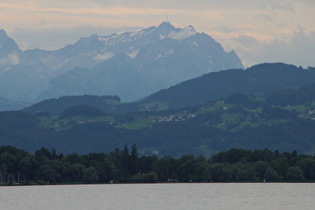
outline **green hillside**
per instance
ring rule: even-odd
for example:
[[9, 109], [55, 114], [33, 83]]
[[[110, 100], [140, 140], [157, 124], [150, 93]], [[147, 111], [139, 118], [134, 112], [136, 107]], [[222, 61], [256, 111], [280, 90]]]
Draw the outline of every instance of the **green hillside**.
[[247, 95], [240, 93], [236, 93], [215, 102], [209, 102], [203, 105], [181, 108], [176, 108], [159, 111], [148, 111], [132, 112], [124, 114], [117, 114], [105, 112], [98, 108], [90, 105], [78, 105], [66, 108], [57, 115], [46, 112], [37, 112], [33, 114], [22, 112], [0, 112], [0, 145], [11, 145], [32, 152], [43, 146], [49, 149], [54, 148], [63, 153], [68, 154], [75, 152], [82, 154], [93, 152], [108, 152], [126, 145], [137, 145], [139, 154], [160, 156], [169, 155], [175, 157], [179, 157], [186, 154], [202, 155], [208, 157], [218, 152], [233, 148], [237, 148], [253, 150], [266, 148], [272, 150], [286, 151], [290, 152], [295, 150], [301, 153], [315, 155], [315, 85], [309, 85], [296, 89], [287, 89], [269, 93], [265, 95], [256, 96], [252, 94]]

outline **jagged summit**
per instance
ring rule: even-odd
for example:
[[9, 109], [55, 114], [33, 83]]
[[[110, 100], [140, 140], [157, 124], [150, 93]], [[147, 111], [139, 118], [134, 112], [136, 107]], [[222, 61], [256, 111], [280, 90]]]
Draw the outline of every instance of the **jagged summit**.
[[158, 30], [162, 32], [163, 31], [168, 32], [172, 30], [175, 30], [175, 27], [169, 22], [163, 21], [165, 22], [163, 22], [157, 27], [157, 31]]
[[21, 49], [18, 46], [14, 40], [8, 37], [6, 32], [2, 29], [0, 29], [0, 72], [3, 72], [1, 71], [6, 70], [13, 65], [15, 65], [19, 62], [19, 58], [18, 58], [21, 53]]
[[191, 25], [188, 26], [188, 27], [195, 31], [195, 28]]

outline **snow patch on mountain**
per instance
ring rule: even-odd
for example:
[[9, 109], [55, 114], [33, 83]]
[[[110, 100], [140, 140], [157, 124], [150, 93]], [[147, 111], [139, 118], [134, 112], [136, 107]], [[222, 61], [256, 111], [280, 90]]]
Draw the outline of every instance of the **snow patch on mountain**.
[[197, 47], [200, 45], [196, 42], [194, 41], [193, 41], [192, 44]]
[[94, 60], [104, 61], [114, 56], [116, 54], [112, 52], [107, 52], [103, 54], [98, 54], [93, 57]]
[[209, 56], [209, 63], [212, 64], [213, 64], [212, 56]]
[[168, 36], [165, 36], [161, 34], [159, 34], [159, 37], [161, 40], [167, 37]]
[[98, 40], [104, 43], [105, 45], [110, 46], [114, 45], [116, 43], [115, 40], [118, 36], [117, 34], [111, 34], [113, 35], [103, 37], [99, 37]]
[[126, 32], [121, 34], [117, 34], [115, 33], [109, 36], [99, 37], [98, 40], [102, 42], [107, 46], [112, 46], [119, 43], [133, 42], [138, 40], [140, 38], [145, 36], [153, 31], [153, 30], [148, 31], [142, 30], [143, 31], [131, 32]]
[[127, 54], [125, 55], [127, 55], [132, 59], [134, 59], [137, 55], [139, 51], [140, 50], [135, 50]]
[[128, 35], [131, 37], [135, 37], [136, 36], [140, 38], [149, 34], [153, 31], [155, 30], [153, 29], [149, 30], [143, 29], [145, 30], [139, 30], [141, 31], [134, 32]]
[[174, 51], [175, 50], [171, 49], [167, 51], [162, 54], [157, 55], [154, 59], [157, 60], [162, 58], [168, 55], [173, 53]]

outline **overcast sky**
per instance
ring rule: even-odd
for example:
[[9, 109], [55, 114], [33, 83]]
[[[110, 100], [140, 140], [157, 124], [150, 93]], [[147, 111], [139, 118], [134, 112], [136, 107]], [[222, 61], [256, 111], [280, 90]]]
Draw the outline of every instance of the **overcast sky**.
[[259, 63], [268, 62], [284, 62], [304, 67], [315, 66], [315, 0], [188, 0], [83, 0], [56, 0], [52, 1], [34, 0], [0, 0], [0, 28], [4, 29], [10, 37], [14, 39], [22, 49], [39, 48], [51, 50], [60, 48], [73, 43], [83, 36], [89, 36], [93, 34], [106, 35], [116, 32], [132, 31], [152, 26], [157, 26], [168, 17], [171, 23], [176, 27], [182, 28], [192, 24], [198, 32], [205, 32], [222, 44], [226, 51], [235, 50], [246, 67]]

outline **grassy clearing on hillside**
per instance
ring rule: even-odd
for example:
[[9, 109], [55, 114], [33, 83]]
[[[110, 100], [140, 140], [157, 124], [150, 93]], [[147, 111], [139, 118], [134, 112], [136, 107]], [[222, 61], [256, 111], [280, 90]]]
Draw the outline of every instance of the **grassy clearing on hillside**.
[[39, 126], [40, 124], [40, 127], [48, 127], [54, 122], [58, 120], [58, 116], [46, 117], [48, 116], [41, 116], [37, 118], [40, 120]]
[[239, 119], [240, 119], [244, 118], [244, 114], [240, 113], [225, 113], [221, 115], [221, 118], [224, 123], [232, 123], [238, 120]]
[[106, 100], [107, 103], [112, 106], [116, 106], [122, 104], [120, 101], [112, 99], [110, 99]]
[[246, 122], [242, 122], [244, 123], [240, 124], [242, 128], [243, 127], [247, 125], [254, 128], [259, 127], [263, 125], [269, 125], [267, 126], [277, 125], [282, 123], [286, 123], [294, 120], [286, 119], [278, 119], [274, 120], [266, 120], [253, 123], [246, 124]]
[[136, 118], [133, 122], [127, 123], [125, 123], [121, 125], [117, 126], [118, 128], [135, 129], [139, 129], [147, 127], [151, 127], [153, 123], [152, 121], [147, 118], [143, 117], [136, 117]]
[[198, 115], [199, 114], [203, 114], [209, 112], [211, 112], [226, 108], [226, 109], [231, 107], [231, 105], [225, 105], [224, 101], [219, 101], [213, 104], [214, 105], [209, 105], [202, 107], [195, 112], [194, 114]]
[[89, 117], [79, 116], [75, 116], [60, 120], [58, 116], [53, 116], [49, 117], [43, 116], [45, 117], [38, 117], [40, 121], [40, 127], [56, 129], [56, 130], [60, 130], [69, 129], [75, 124], [93, 123], [98, 122], [115, 123], [116, 121], [116, 119], [114, 117], [110, 116], [105, 116]]
[[170, 107], [169, 102], [162, 102], [157, 101], [150, 103], [146, 104], [142, 104], [140, 107], [140, 111], [151, 110], [165, 110], [169, 108]]
[[309, 109], [308, 107], [303, 104], [303, 105], [287, 106], [283, 108], [289, 111], [295, 111], [299, 113], [304, 113], [308, 111]]

